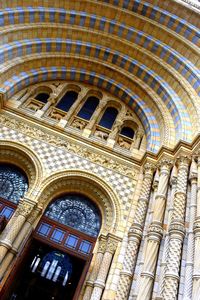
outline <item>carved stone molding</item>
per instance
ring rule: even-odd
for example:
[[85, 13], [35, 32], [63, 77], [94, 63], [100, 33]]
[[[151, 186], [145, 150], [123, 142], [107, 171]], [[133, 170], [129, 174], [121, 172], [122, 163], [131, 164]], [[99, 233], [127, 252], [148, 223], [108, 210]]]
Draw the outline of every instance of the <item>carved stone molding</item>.
[[104, 234], [111, 230], [115, 230], [118, 223], [120, 219], [120, 211], [119, 200], [117, 196], [111, 187], [101, 179], [95, 175], [87, 172], [75, 170], [69, 171], [64, 171], [56, 173], [51, 176], [45, 181], [43, 183], [40, 190], [40, 194], [37, 195], [39, 205], [45, 208], [51, 200], [60, 195], [69, 191], [72, 192], [78, 192], [82, 193], [87, 196], [95, 202], [99, 208], [101, 212], [102, 218], [102, 229]]
[[13, 118], [11, 119], [4, 115], [0, 115], [0, 124], [7, 127], [20, 132], [31, 137], [32, 138], [40, 140], [56, 147], [65, 149], [70, 152], [83, 157], [89, 160], [94, 163], [98, 164], [106, 168], [111, 169], [119, 173], [132, 178], [136, 178], [136, 171], [126, 165], [120, 163], [116, 160], [111, 158], [104, 155], [99, 154], [95, 153], [87, 148], [67, 140], [67, 137], [64, 139], [51, 134], [46, 133], [45, 131], [37, 128], [33, 126], [30, 126], [24, 122], [17, 120]]
[[162, 158], [158, 163], [157, 165], [159, 169], [160, 168], [162, 171], [164, 168], [168, 171], [170, 171], [170, 170], [173, 165], [173, 160], [172, 160], [168, 158]]
[[43, 175], [43, 168], [42, 164], [37, 157], [33, 151], [32, 151], [25, 146], [16, 142], [13, 142], [5, 140], [6, 141], [0, 141], [0, 147], [1, 157], [0, 161], [2, 162], [14, 164], [16, 165], [24, 171], [28, 178], [29, 184], [29, 191], [37, 185], [37, 186]]
[[195, 220], [193, 230], [194, 228], [194, 232], [196, 236], [197, 234], [200, 235], [200, 217], [197, 217]]
[[19, 203], [19, 204], [15, 213], [15, 216], [17, 216], [21, 215], [26, 218], [28, 217], [33, 209], [34, 206], [32, 204], [24, 202], [23, 202]]
[[185, 233], [185, 229], [184, 224], [180, 221], [173, 220], [169, 227], [169, 234], [171, 235], [176, 234], [174, 235], [178, 235], [182, 238], [181, 239], [184, 237]]
[[136, 223], [133, 223], [129, 230], [128, 235], [130, 241], [133, 237], [139, 240], [141, 240], [143, 233], [143, 229], [141, 225]]
[[163, 235], [163, 229], [161, 225], [155, 222], [154, 222], [149, 226], [148, 233], [149, 238], [153, 239], [155, 238], [159, 240], [161, 240], [161, 239]]

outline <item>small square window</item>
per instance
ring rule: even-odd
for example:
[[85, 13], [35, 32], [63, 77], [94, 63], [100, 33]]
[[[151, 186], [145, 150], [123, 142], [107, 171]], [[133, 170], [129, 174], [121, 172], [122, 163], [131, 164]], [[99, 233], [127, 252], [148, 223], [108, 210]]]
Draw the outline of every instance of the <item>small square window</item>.
[[58, 243], [61, 243], [62, 239], [63, 239], [64, 235], [65, 232], [59, 229], [55, 229], [52, 234], [51, 236], [51, 240], [52, 240]]
[[4, 216], [8, 219], [10, 219], [14, 211], [14, 209], [9, 207], [4, 207], [1, 212], [0, 215], [3, 216]]
[[91, 250], [92, 244], [90, 242], [86, 241], [82, 241], [79, 248], [79, 251], [85, 254], [89, 254]]
[[67, 247], [75, 249], [77, 245], [78, 241], [78, 237], [74, 235], [69, 234], [66, 240], [65, 244]]
[[45, 223], [42, 223], [39, 228], [38, 231], [39, 234], [43, 236], [47, 236], [49, 234], [50, 230], [50, 229], [53, 227]]

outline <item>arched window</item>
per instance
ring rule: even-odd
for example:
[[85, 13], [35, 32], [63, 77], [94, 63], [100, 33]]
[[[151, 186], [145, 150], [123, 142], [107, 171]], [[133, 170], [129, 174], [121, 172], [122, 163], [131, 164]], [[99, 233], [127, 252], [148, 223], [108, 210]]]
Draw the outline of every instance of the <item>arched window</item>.
[[1, 197], [12, 202], [17, 203], [19, 202], [20, 198], [22, 198], [25, 192], [27, 191], [28, 187], [28, 181], [26, 176], [21, 170], [14, 166], [3, 164], [4, 165], [0, 165], [0, 197]]
[[99, 99], [93, 96], [92, 96], [88, 98], [82, 107], [78, 114], [78, 117], [88, 120], [90, 120], [90, 119], [92, 116], [95, 110], [99, 103]]
[[95, 237], [98, 235], [100, 228], [100, 217], [99, 212], [95, 205], [87, 198], [82, 195], [70, 194], [54, 201], [46, 210], [45, 215], [46, 216], [58, 222], [82, 232]]
[[23, 171], [22, 171], [18, 168], [12, 165], [6, 164], [2, 164], [0, 167], [0, 216], [4, 216], [8, 219], [11, 217], [20, 199], [23, 198], [25, 192], [27, 191], [28, 187], [28, 180], [26, 176]]
[[78, 96], [78, 93], [74, 91], [67, 91], [64, 95], [60, 100], [56, 106], [58, 108], [62, 110], [67, 112], [74, 103], [76, 100]]
[[35, 99], [44, 103], [47, 103], [48, 97], [49, 99], [49, 94], [47, 93], [42, 92], [44, 93], [40, 93], [35, 96]]
[[40, 238], [45, 238], [46, 242], [54, 243], [58, 245], [59, 244], [63, 250], [71, 250], [79, 255], [86, 256], [90, 255], [94, 245], [96, 239], [100, 230], [101, 224], [101, 220], [100, 213], [98, 209], [92, 201], [85, 196], [78, 194], [68, 194], [55, 200], [48, 206], [36, 231], [37, 236], [40, 236]]
[[112, 128], [113, 124], [114, 123], [118, 113], [118, 110], [116, 108], [112, 107], [108, 107], [105, 111], [99, 123], [100, 126], [110, 129]]
[[122, 135], [129, 138], [133, 139], [134, 135], [134, 130], [132, 128], [128, 127], [123, 127], [120, 133]]

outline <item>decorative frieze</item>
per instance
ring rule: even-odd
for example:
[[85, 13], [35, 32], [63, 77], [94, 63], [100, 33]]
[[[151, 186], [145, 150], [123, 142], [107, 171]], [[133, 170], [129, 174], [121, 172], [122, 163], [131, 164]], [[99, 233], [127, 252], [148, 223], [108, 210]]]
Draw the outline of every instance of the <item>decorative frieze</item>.
[[65, 149], [70, 152], [83, 157], [89, 160], [94, 163], [98, 164], [106, 168], [111, 169], [119, 173], [132, 178], [136, 178], [136, 171], [124, 164], [119, 163], [118, 161], [114, 159], [98, 153], [95, 153], [91, 150], [87, 148], [82, 145], [79, 145], [68, 140], [63, 138], [58, 137], [52, 134], [46, 133], [45, 131], [31, 125], [31, 126], [26, 123], [13, 118], [11, 119], [4, 115], [0, 115], [0, 124], [7, 127], [18, 131], [32, 138], [40, 140], [49, 144], [60, 148]]

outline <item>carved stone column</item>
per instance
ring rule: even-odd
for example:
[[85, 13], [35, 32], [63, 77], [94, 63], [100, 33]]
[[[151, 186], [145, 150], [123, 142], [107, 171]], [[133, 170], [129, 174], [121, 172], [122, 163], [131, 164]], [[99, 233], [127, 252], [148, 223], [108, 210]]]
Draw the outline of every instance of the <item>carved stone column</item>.
[[121, 128], [123, 124], [123, 120], [125, 116], [127, 111], [126, 107], [122, 107], [121, 111], [119, 113], [116, 118], [115, 122], [110, 133], [108, 137], [107, 144], [112, 147], [115, 143], [116, 138], [117, 136], [120, 132]]
[[91, 298], [93, 288], [94, 284], [94, 282], [97, 278], [98, 273], [101, 265], [106, 248], [106, 239], [104, 236], [100, 236], [99, 241], [99, 243], [97, 253], [92, 271], [90, 276], [86, 283], [86, 286], [83, 298], [83, 300], [90, 300]]
[[18, 252], [21, 247], [21, 250], [27, 240], [32, 230], [32, 226], [36, 219], [39, 215], [41, 213], [41, 209], [39, 208], [35, 208], [29, 216], [27, 220], [22, 227], [22, 228], [16, 238], [11, 249], [10, 248], [10, 252], [7, 253], [3, 261], [2, 262], [0, 270], [0, 279], [3, 278], [4, 275], [9, 266], [13, 260], [13, 259]]
[[98, 118], [102, 111], [105, 107], [107, 103], [107, 101], [105, 100], [101, 100], [99, 103], [99, 104], [97, 108], [93, 114], [91, 119], [87, 125], [86, 126], [83, 132], [83, 135], [87, 137], [90, 135], [91, 131], [96, 123]]
[[120, 275], [120, 279], [116, 296], [116, 300], [127, 300], [131, 284], [136, 261], [137, 259], [138, 251], [140, 243], [142, 236], [144, 225], [150, 194], [154, 170], [154, 165], [150, 164], [151, 163], [146, 163], [144, 167], [144, 176], [143, 181], [142, 188], [138, 202], [134, 218], [134, 221], [129, 231], [128, 238], [128, 243], [124, 259], [123, 265], [123, 269]]
[[193, 279], [193, 284], [192, 295], [192, 299], [199, 300], [200, 298], [200, 157], [198, 157], [198, 179], [197, 204], [196, 219], [195, 217], [194, 228], [195, 241], [194, 252], [194, 260]]
[[159, 248], [163, 232], [162, 225], [164, 217], [165, 208], [168, 183], [171, 166], [171, 160], [163, 159], [160, 163], [160, 175], [157, 193], [155, 200], [152, 220], [151, 224], [149, 228], [147, 245], [145, 255], [143, 270], [141, 274], [140, 288], [138, 293], [137, 300], [143, 300], [143, 299], [147, 300], [151, 298], [151, 295], [154, 279]]
[[138, 130], [136, 133], [136, 138], [134, 143], [133, 144], [133, 148], [135, 149], [139, 149], [141, 142], [142, 139], [144, 135], [144, 131], [142, 130]]
[[98, 273], [96, 281], [94, 282], [94, 286], [92, 294], [90, 300], [100, 300], [101, 298], [102, 293], [105, 287], [106, 279], [109, 271], [113, 256], [115, 252], [117, 245], [118, 241], [114, 239], [111, 237], [109, 237], [107, 243], [105, 253], [104, 253], [100, 268]]
[[158, 296], [155, 298], [158, 300], [158, 299], [162, 299], [162, 293], [164, 286], [163, 287], [164, 282], [164, 278], [166, 270], [167, 259], [168, 255], [169, 239], [169, 233], [168, 231], [172, 216], [173, 208], [174, 197], [177, 183], [177, 168], [174, 164], [174, 166], [172, 170], [170, 179], [171, 191], [169, 198], [169, 205], [168, 210], [167, 223], [166, 234], [164, 240], [163, 252], [162, 259], [160, 266], [160, 270], [158, 282]]
[[194, 235], [193, 228], [196, 215], [196, 211], [197, 191], [197, 166], [195, 161], [193, 160], [191, 165], [189, 178], [191, 183], [191, 198], [189, 210], [189, 220], [188, 237], [187, 250], [185, 275], [183, 299], [186, 300], [192, 299], [192, 277], [193, 273], [194, 253]]
[[175, 193], [174, 204], [174, 208], [172, 216], [172, 221], [169, 228], [169, 252], [167, 262], [166, 274], [165, 275], [164, 282], [163, 299], [176, 299], [177, 295], [179, 281], [179, 277], [181, 257], [183, 241], [185, 233], [184, 221], [185, 215], [186, 199], [187, 183], [187, 179], [189, 164], [189, 158], [185, 156], [181, 156], [178, 160], [178, 170], [177, 185], [177, 189]]
[[48, 110], [51, 105], [55, 104], [56, 100], [56, 96], [58, 95], [52, 93], [51, 95], [50, 93], [50, 97], [45, 105], [40, 109], [36, 111], [35, 116], [38, 117], [42, 117], [47, 110]]
[[16, 211], [14, 215], [9, 222], [3, 232], [2, 235], [0, 242], [0, 263], [2, 262], [7, 252], [12, 246], [13, 243], [21, 229], [27, 218], [31, 212], [34, 206], [34, 205], [29, 199], [25, 198], [24, 200], [20, 202]]
[[149, 205], [145, 222], [144, 230], [145, 234], [143, 234], [144, 243], [142, 251], [142, 255], [139, 265], [136, 283], [134, 289], [132, 284], [131, 290], [133, 293], [132, 298], [131, 297], [131, 291], [129, 297], [130, 299], [136, 299], [137, 297], [140, 286], [141, 278], [141, 273], [143, 269], [144, 262], [147, 244], [146, 226], [152, 221], [153, 211], [153, 205], [155, 202], [155, 198], [157, 194], [159, 179], [159, 173], [158, 169], [157, 169], [155, 174], [152, 186], [153, 191], [152, 195], [153, 194], [150, 198]]

